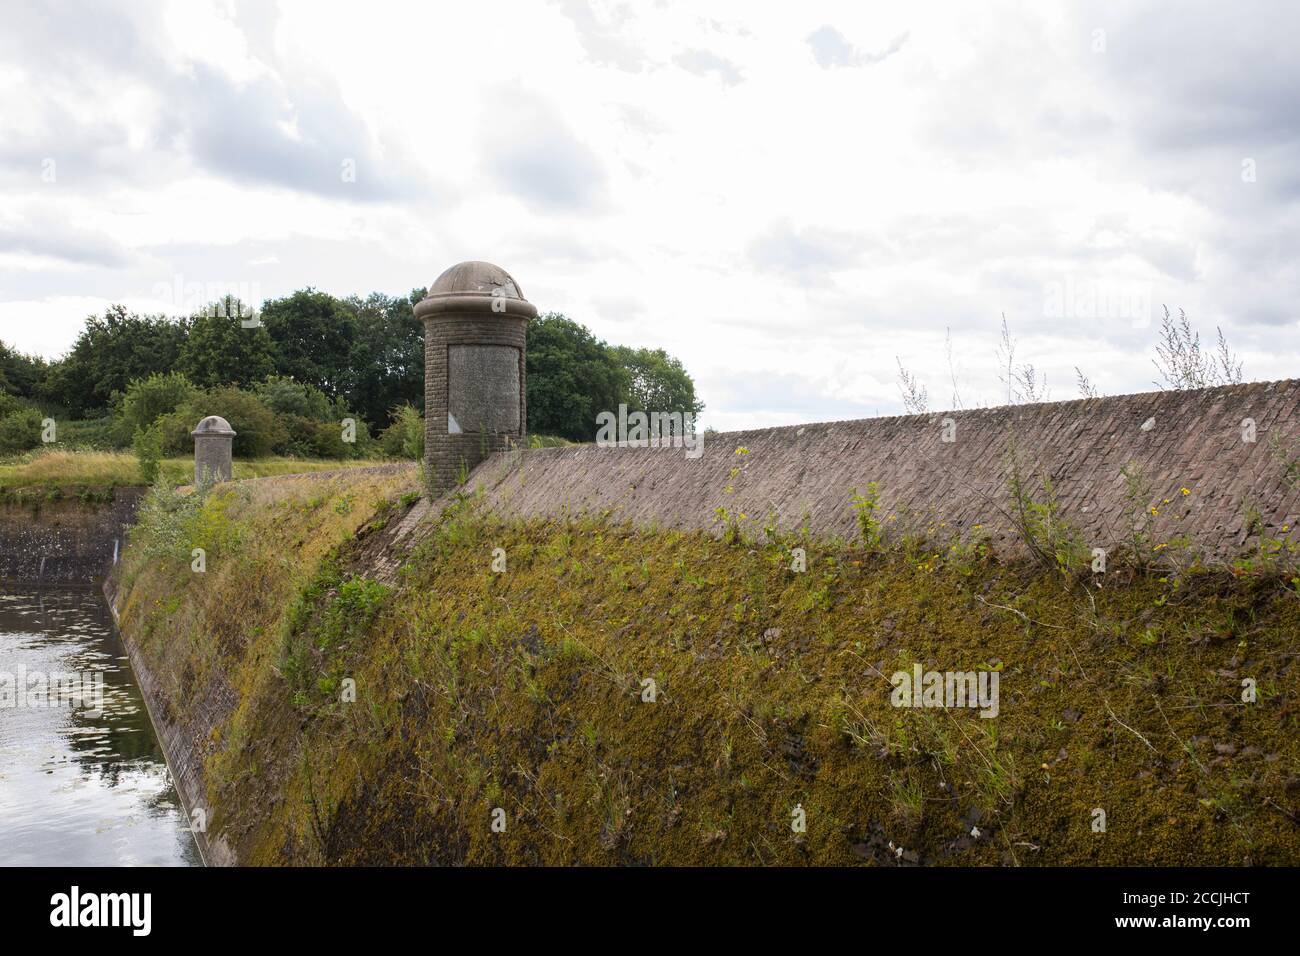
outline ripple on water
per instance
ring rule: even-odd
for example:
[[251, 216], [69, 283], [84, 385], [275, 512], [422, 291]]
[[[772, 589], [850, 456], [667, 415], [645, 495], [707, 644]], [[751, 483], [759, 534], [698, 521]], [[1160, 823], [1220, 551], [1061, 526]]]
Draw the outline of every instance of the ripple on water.
[[92, 591], [45, 591], [0, 592], [0, 675], [84, 674], [103, 683], [102, 711], [7, 703], [0, 691], [0, 865], [198, 865], [198, 853], [123, 648], [102, 599]]

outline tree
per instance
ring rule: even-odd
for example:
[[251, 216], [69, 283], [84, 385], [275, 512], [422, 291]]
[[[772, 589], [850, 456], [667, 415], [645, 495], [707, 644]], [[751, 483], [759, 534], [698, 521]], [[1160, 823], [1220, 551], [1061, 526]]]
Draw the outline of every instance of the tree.
[[273, 343], [265, 327], [244, 327], [243, 304], [236, 298], [227, 296], [221, 302], [211, 305], [200, 314], [190, 319], [179, 361], [180, 370], [196, 385], [202, 388], [213, 388], [225, 385], [249, 385], [263, 380], [274, 372]]
[[413, 307], [425, 293], [425, 289], [416, 289], [407, 297], [392, 297], [376, 292], [363, 299], [354, 295], [342, 301], [356, 319], [357, 334], [349, 359], [351, 378], [347, 396], [348, 404], [359, 413], [378, 431], [389, 422], [391, 410], [407, 405], [424, 406], [424, 337], [423, 322], [415, 317]]
[[634, 348], [619, 346], [612, 349], [613, 356], [627, 374], [623, 401], [628, 405], [629, 411], [658, 412], [678, 412], [683, 414], [698, 415], [705, 406], [696, 398], [694, 382], [678, 359], [667, 354], [663, 349]]
[[0, 341], [0, 391], [28, 398], [35, 397], [48, 371], [48, 363], [42, 358], [21, 353]]
[[186, 334], [186, 323], [159, 316], [141, 316], [127, 312], [124, 306], [115, 305], [107, 309], [103, 317], [90, 316], [69, 353], [61, 360], [52, 364], [40, 390], [45, 399], [68, 410], [73, 417], [84, 417], [89, 411], [107, 409], [114, 392], [124, 392], [132, 380], [175, 369]]
[[160, 417], [174, 411], [194, 396], [196, 388], [184, 374], [177, 372], [151, 374], [148, 378], [134, 380], [128, 387], [117, 412], [114, 431], [119, 443], [124, 444], [133, 441], [138, 432], [148, 431]]
[[269, 301], [262, 308], [261, 319], [274, 345], [274, 372], [315, 387], [333, 398], [347, 393], [353, 381], [352, 354], [358, 343], [359, 326], [357, 316], [341, 301], [326, 293], [307, 288], [281, 299]]
[[597, 339], [583, 326], [558, 313], [547, 313], [530, 322], [527, 331], [527, 398], [529, 431], [538, 434], [557, 435], [576, 441], [592, 441], [597, 429], [596, 416], [603, 411], [616, 412], [619, 403], [628, 392], [629, 375], [604, 342]]

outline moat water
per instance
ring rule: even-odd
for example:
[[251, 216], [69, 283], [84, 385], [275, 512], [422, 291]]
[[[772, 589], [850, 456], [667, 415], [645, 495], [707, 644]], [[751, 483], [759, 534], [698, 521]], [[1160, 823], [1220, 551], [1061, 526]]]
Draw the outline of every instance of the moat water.
[[202, 864], [122, 643], [102, 597], [92, 590], [0, 590], [0, 866], [182, 866]]

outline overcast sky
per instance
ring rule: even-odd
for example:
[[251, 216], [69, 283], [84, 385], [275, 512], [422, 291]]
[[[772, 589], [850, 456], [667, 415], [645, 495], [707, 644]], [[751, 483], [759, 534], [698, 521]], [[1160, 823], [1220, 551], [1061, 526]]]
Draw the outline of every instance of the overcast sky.
[[54, 358], [70, 346], [86, 315], [117, 301], [142, 312], [186, 312], [185, 286], [230, 284], [258, 301], [310, 285], [338, 294], [411, 291], [462, 259], [488, 259], [508, 269], [540, 310], [564, 312], [613, 343], [667, 348], [694, 374], [710, 425], [725, 429], [899, 412], [897, 356], [928, 384], [935, 407], [950, 406], [946, 329], [965, 405], [997, 402], [995, 351], [1002, 312], [1019, 340], [1020, 356], [1046, 370], [1052, 399], [1076, 398], [1076, 364], [1107, 394], [1151, 389], [1153, 348], [1162, 304], [1183, 309], [1209, 337], [1220, 324], [1254, 380], [1300, 375], [1300, 56], [1300, 9], [1285, 3], [709, 3], [491, 2], [40, 2], [6, 2], [0, 41], [0, 339]]

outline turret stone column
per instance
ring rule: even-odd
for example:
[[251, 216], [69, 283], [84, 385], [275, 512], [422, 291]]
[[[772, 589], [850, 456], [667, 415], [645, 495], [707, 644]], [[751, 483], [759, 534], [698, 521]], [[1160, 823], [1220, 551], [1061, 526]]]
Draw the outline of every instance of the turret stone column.
[[232, 461], [233, 439], [237, 434], [225, 419], [219, 416], [208, 416], [201, 421], [192, 433], [195, 444], [195, 480], [198, 485], [212, 484], [231, 480], [233, 471]]
[[525, 365], [527, 324], [538, 312], [524, 297], [515, 280], [500, 267], [478, 260], [455, 265], [441, 274], [414, 310], [425, 326], [426, 460], [430, 489], [435, 495], [451, 488], [490, 453], [505, 449], [527, 434]]

